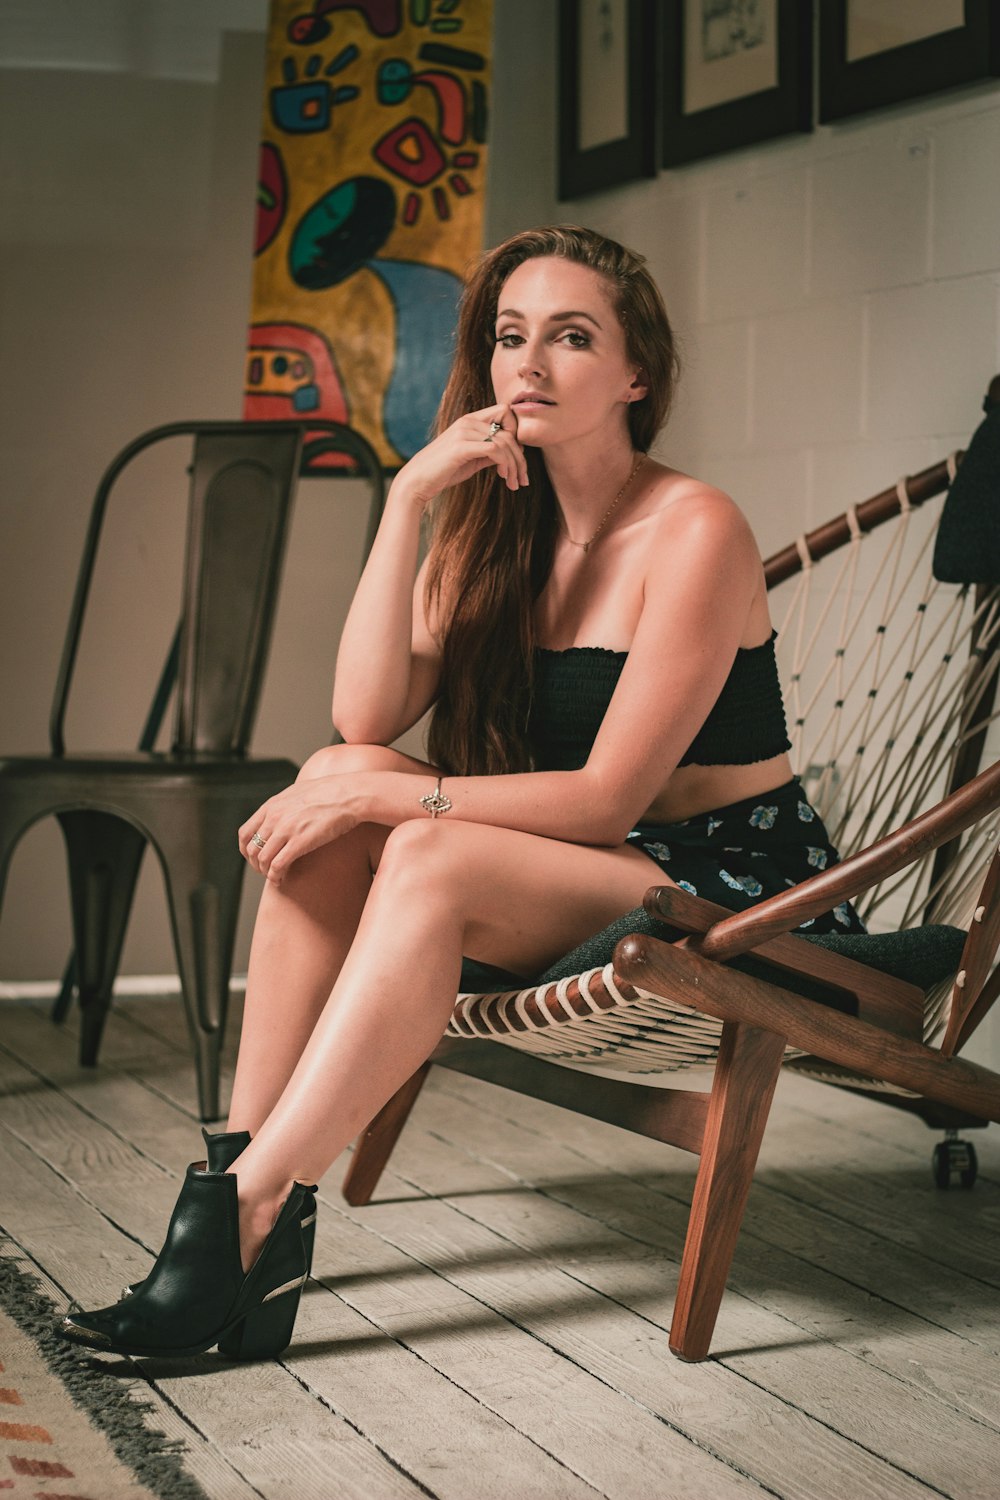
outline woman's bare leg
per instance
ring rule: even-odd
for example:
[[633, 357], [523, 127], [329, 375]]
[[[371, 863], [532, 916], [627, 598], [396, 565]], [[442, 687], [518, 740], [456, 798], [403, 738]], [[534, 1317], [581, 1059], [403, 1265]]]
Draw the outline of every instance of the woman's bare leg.
[[603, 849], [572, 845], [515, 831], [444, 819], [409, 821], [390, 833], [354, 938], [332, 991], [283, 1093], [237, 1163], [244, 1263], [251, 1264], [293, 1180], [316, 1181], [430, 1053], [444, 1032], [455, 998], [463, 953], [524, 973], [533, 973], [639, 902], [648, 887], [662, 877], [649, 859], [631, 848]]
[[[256, 1132], [282, 1093], [313, 1030], [353, 940], [389, 830], [381, 825], [363, 824], [348, 835], [298, 861], [280, 886], [265, 883], [255, 924], [249, 964], [243, 1023], [227, 1130]], [[427, 775], [429, 766], [385, 747], [339, 745], [318, 750], [304, 765], [297, 780], [361, 770], [402, 770]]]

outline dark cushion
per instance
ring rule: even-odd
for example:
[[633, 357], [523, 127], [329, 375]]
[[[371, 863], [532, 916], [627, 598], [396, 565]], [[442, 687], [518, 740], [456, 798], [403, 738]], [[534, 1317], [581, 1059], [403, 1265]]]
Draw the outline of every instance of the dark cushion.
[[928, 991], [957, 971], [966, 939], [964, 929], [947, 925], [929, 925], [901, 931], [882, 934], [829, 934], [805, 937], [809, 941]]
[[[935, 924], [890, 934], [800, 934], [808, 941], [922, 988], [925, 992], [957, 970], [966, 936], [960, 928]], [[466, 992], [500, 991], [553, 981], [608, 964], [620, 939], [636, 931], [672, 942], [682, 935], [676, 928], [652, 918], [641, 906], [617, 919], [550, 967], [540, 977], [527, 979], [469, 959], [464, 961], [460, 988]], [[850, 1008], [823, 983], [792, 975], [758, 958], [744, 956], [732, 961], [732, 967], [841, 1010]]]
[[933, 570], [935, 577], [944, 582], [994, 584], [1000, 582], [1000, 406], [990, 411], [973, 436], [946, 499], [939, 524], [934, 553]]

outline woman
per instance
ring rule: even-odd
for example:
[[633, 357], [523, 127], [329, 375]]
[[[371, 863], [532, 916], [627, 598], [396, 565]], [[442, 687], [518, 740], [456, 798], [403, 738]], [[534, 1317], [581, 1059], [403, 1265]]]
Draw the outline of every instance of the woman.
[[[208, 1139], [209, 1163], [191, 1166], [152, 1274], [113, 1308], [67, 1317], [63, 1332], [80, 1343], [125, 1353], [190, 1355], [218, 1344], [228, 1355], [275, 1355], [288, 1343], [311, 1250], [314, 1183], [432, 1051], [449, 1021], [464, 955], [529, 977], [640, 902], [648, 886], [669, 878], [738, 909], [837, 858], [790, 770], [762, 565], [746, 520], [726, 495], [647, 456], [669, 408], [677, 368], [673, 339], [659, 293], [638, 256], [587, 230], [558, 227], [521, 233], [484, 257], [465, 290], [455, 360], [434, 440], [401, 468], [343, 632], [332, 713], [346, 743], [314, 754], [293, 786], [267, 802], [238, 831], [242, 854], [266, 880], [253, 941], [242, 1038], [227, 1133]], [[433, 706], [428, 763], [385, 748]], [[417, 572], [422, 516], [437, 501], [431, 552]], [[843, 907], [828, 923], [857, 927], [853, 912]]]

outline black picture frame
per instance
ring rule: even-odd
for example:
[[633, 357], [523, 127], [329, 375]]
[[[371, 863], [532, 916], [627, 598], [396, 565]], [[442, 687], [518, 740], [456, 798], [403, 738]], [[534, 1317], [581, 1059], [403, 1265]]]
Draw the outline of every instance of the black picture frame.
[[662, 0], [662, 130], [661, 157], [663, 167], [677, 166], [788, 134], [809, 132], [812, 128], [812, 6], [799, 0], [776, 0], [777, 86], [690, 113], [685, 111], [685, 29], [688, 12], [686, 0]]
[[581, 116], [588, 102], [581, 97], [579, 52], [581, 27], [578, 0], [560, 0], [558, 18], [558, 196], [560, 200], [578, 197], [656, 175], [656, 31], [658, 6], [655, 0], [626, 0], [627, 31], [626, 88], [627, 132], [622, 138], [581, 150], [579, 144]]
[[868, 56], [849, 61], [847, 55], [850, 0], [823, 0], [820, 10], [819, 122], [831, 122], [1000, 74], [1000, 14], [992, 0], [964, 0], [964, 25]]

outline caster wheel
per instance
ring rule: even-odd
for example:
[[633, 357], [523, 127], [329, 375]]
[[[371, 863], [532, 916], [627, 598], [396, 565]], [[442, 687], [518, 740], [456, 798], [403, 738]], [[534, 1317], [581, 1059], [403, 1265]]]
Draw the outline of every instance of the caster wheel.
[[972, 1187], [976, 1180], [978, 1169], [978, 1162], [975, 1150], [972, 1143], [963, 1143], [967, 1159], [966, 1164], [960, 1171], [959, 1179], [961, 1187], [968, 1189]]
[[933, 1148], [932, 1171], [935, 1183], [941, 1189], [948, 1189], [951, 1184], [952, 1176], [957, 1175], [960, 1185], [967, 1189], [972, 1187], [976, 1179], [978, 1168], [978, 1163], [975, 1150], [971, 1143], [954, 1138], [940, 1142]]

